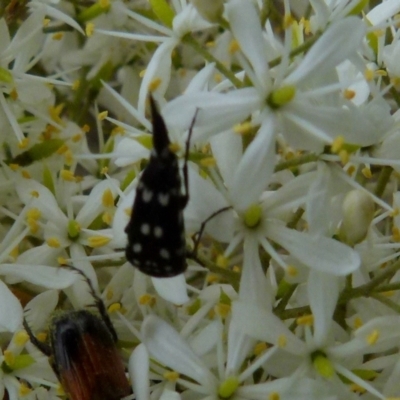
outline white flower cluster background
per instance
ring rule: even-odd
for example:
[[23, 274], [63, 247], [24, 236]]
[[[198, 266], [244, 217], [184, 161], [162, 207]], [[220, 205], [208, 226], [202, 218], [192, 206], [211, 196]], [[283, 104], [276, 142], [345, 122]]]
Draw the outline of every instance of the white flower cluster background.
[[[61, 309], [93, 309], [93, 296], [84, 277], [68, 265], [83, 272], [103, 300], [119, 338], [117, 345], [132, 389], [131, 400], [311, 400], [400, 399], [400, 0], [185, 0], [1, 0], [0, 9], [0, 399], [58, 399], [66, 395], [46, 356], [32, 343], [23, 325], [23, 317], [40, 342], [47, 343], [52, 335], [52, 316]], [[126, 233], [137, 185], [152, 150], [152, 124], [147, 103], [151, 93], [166, 123], [173, 148], [183, 165], [189, 128], [196, 113], [189, 151], [189, 202], [184, 211], [188, 271], [173, 278], [151, 278], [134, 267], [125, 259]], [[204, 221], [221, 208], [228, 208], [207, 222], [197, 253], [192, 254], [196, 236]]]

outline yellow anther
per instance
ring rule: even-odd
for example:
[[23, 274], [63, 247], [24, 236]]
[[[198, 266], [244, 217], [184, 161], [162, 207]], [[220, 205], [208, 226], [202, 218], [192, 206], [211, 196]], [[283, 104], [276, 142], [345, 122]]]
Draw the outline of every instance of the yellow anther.
[[288, 14], [284, 16], [283, 23], [283, 27], [284, 29], [288, 29], [295, 21], [295, 20], [291, 14]]
[[113, 215], [109, 212], [104, 212], [102, 215], [102, 220], [105, 224], [110, 225], [111, 225], [111, 224], [113, 220]]
[[300, 317], [296, 319], [297, 324], [300, 325], [312, 326], [314, 322], [314, 316], [312, 315], [306, 315], [301, 317]]
[[216, 265], [221, 268], [227, 268], [229, 263], [229, 258], [226, 257], [222, 255], [218, 255], [216, 259]]
[[59, 265], [66, 265], [68, 264], [68, 260], [65, 258], [61, 256], [57, 258], [57, 261]]
[[126, 131], [125, 130], [123, 127], [118, 126], [112, 129], [114, 130], [111, 131], [111, 135], [114, 136], [120, 134], [120, 135], [124, 135]]
[[225, 318], [230, 314], [231, 310], [231, 306], [228, 304], [219, 303], [214, 307], [216, 314], [222, 318]]
[[52, 37], [53, 40], [59, 41], [64, 37], [64, 33], [62, 32], [57, 32], [53, 34]]
[[111, 300], [114, 296], [114, 293], [113, 289], [109, 288], [108, 287], [106, 294], [106, 298], [107, 300]]
[[102, 175], [106, 175], [108, 173], [109, 169], [107, 166], [106, 166], [102, 167], [102, 168], [100, 172]]
[[112, 191], [108, 188], [105, 190], [104, 191], [102, 197], [102, 203], [104, 207], [113, 207], [114, 205], [114, 199]]
[[350, 156], [349, 152], [343, 149], [344, 150], [340, 150], [338, 154], [342, 164], [344, 165], [347, 164], [350, 158]]
[[286, 269], [286, 271], [288, 275], [288, 276], [293, 277], [297, 276], [298, 274], [298, 270], [295, 266], [289, 265], [288, 265]]
[[47, 27], [51, 21], [49, 18], [44, 18], [42, 22], [43, 26], [43, 27]]
[[283, 334], [279, 336], [278, 339], [277, 345], [282, 348], [286, 347], [287, 341], [287, 337]]
[[12, 163], [10, 164], [9, 165], [10, 169], [15, 172], [16, 171], [18, 170], [20, 166], [18, 164]]
[[64, 144], [57, 149], [57, 154], [61, 155], [62, 154], [63, 154], [69, 150], [69, 149], [68, 145]]
[[359, 393], [361, 394], [366, 392], [366, 389], [355, 383], [351, 383], [349, 386], [350, 390], [355, 393]]
[[101, 121], [107, 118], [108, 116], [108, 111], [105, 111], [98, 113], [97, 117], [99, 121]]
[[28, 342], [29, 338], [29, 336], [25, 330], [23, 330], [16, 333], [13, 339], [16, 345], [19, 346], [23, 346]]
[[280, 400], [280, 396], [279, 393], [275, 392], [273, 392], [269, 394], [268, 399], [269, 400]]
[[220, 278], [219, 275], [213, 274], [212, 275], [211, 273], [207, 275], [206, 280], [207, 283], [215, 283], [219, 282]]
[[122, 307], [121, 303], [117, 302], [114, 303], [112, 303], [107, 309], [109, 313], [111, 313], [115, 312], [120, 311]]
[[27, 395], [32, 392], [32, 389], [29, 387], [24, 383], [20, 383], [18, 391], [20, 397], [23, 397]]
[[234, 132], [241, 135], [244, 135], [252, 132], [253, 128], [253, 127], [252, 123], [247, 121], [239, 124], [236, 124], [233, 128]]
[[90, 130], [90, 126], [88, 124], [84, 124], [82, 127], [82, 131], [85, 133], [88, 133]]
[[31, 174], [28, 172], [30, 171], [28, 171], [24, 169], [24, 170], [21, 171], [21, 174], [24, 179], [31, 179]]
[[86, 25], [85, 29], [85, 33], [87, 37], [91, 37], [92, 36], [94, 32], [95, 26], [93, 22], [88, 22]]
[[155, 78], [153, 78], [151, 82], [150, 82], [148, 86], [148, 90], [151, 92], [153, 92], [160, 86], [162, 82], [161, 78], [157, 77]]
[[367, 340], [366, 338], [368, 344], [371, 345], [375, 344], [379, 338], [380, 335], [378, 330], [374, 330], [367, 336]]
[[76, 91], [80, 86], [80, 82], [81, 83], [79, 79], [78, 79], [74, 81], [72, 85], [72, 90]]
[[229, 45], [228, 51], [230, 54], [234, 54], [236, 52], [240, 50], [240, 46], [238, 41], [236, 40], [232, 40]]
[[88, 238], [88, 245], [93, 248], [96, 248], [101, 247], [107, 245], [110, 241], [111, 239], [107, 237], [101, 236], [93, 236]]
[[99, 0], [99, 3], [100, 7], [106, 9], [110, 7], [110, 1], [108, 0]]
[[256, 344], [254, 348], [253, 353], [256, 356], [258, 356], [268, 349], [268, 347], [267, 343], [263, 342], [260, 342]]
[[363, 322], [361, 318], [359, 317], [355, 317], [354, 322], [354, 328], [356, 329], [360, 328], [363, 324]]
[[180, 151], [181, 147], [179, 144], [180, 143], [172, 142], [174, 143], [170, 143], [168, 147], [171, 152], [178, 153], [176, 152]]
[[50, 238], [49, 237], [46, 241], [47, 245], [50, 247], [55, 248], [59, 248], [61, 244], [60, 243], [58, 239], [54, 237]]
[[5, 363], [10, 367], [12, 367], [15, 362], [15, 354], [11, 351], [6, 349], [3, 353]]
[[63, 169], [63, 170], [60, 171], [60, 177], [64, 180], [70, 182], [74, 182], [76, 181], [76, 177], [74, 175], [72, 171]]
[[372, 176], [371, 169], [368, 167], [364, 167], [361, 171], [365, 178], [370, 179]]
[[80, 133], [73, 135], [72, 138], [71, 138], [74, 143], [78, 143], [82, 138], [82, 134]]
[[18, 98], [18, 93], [16, 89], [14, 87], [10, 92], [9, 94], [11, 99], [14, 101], [16, 101]]
[[207, 158], [203, 158], [200, 162], [200, 165], [206, 167], [212, 167], [216, 166], [216, 161], [214, 157], [205, 157]]
[[345, 99], [350, 100], [351, 100], [356, 96], [356, 92], [353, 90], [349, 89], [345, 89], [343, 93]]
[[174, 371], [166, 371], [163, 375], [164, 379], [168, 380], [170, 382], [175, 382], [179, 379], [180, 375], [178, 372]]
[[343, 136], [337, 136], [333, 141], [332, 145], [331, 146], [331, 152], [334, 153], [338, 153], [342, 148], [345, 142], [345, 140]]
[[39, 341], [44, 343], [45, 342], [46, 342], [48, 336], [46, 332], [41, 332], [37, 334], [36, 337]]
[[36, 220], [40, 218], [41, 216], [41, 211], [39, 209], [35, 208], [32, 208], [28, 210], [26, 214], [27, 218], [35, 219]]
[[356, 170], [355, 166], [354, 165], [350, 165], [352, 166], [349, 166], [346, 172], [349, 176], [352, 176]]
[[142, 78], [143, 78], [146, 72], [146, 69], [143, 70], [139, 72], [139, 77]]
[[152, 306], [155, 304], [156, 300], [157, 299], [153, 296], [149, 294], [145, 294], [141, 296], [140, 296], [139, 300], [139, 304], [142, 305], [147, 305]]
[[27, 224], [29, 228], [31, 233], [37, 233], [39, 229], [39, 225], [36, 219], [31, 218], [27, 218]]
[[27, 147], [29, 143], [29, 138], [24, 138], [18, 143], [18, 147], [21, 149], [23, 149]]

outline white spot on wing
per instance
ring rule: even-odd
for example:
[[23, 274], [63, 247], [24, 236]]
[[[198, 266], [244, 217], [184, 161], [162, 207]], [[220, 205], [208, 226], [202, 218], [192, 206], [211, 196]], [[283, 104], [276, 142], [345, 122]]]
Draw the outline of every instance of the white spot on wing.
[[170, 254], [168, 250], [164, 248], [163, 248], [161, 249], [160, 250], [160, 256], [164, 259], [168, 259], [170, 258]]
[[142, 196], [142, 200], [146, 203], [150, 202], [153, 196], [153, 192], [151, 190], [145, 189], [144, 190]]
[[139, 243], [135, 243], [132, 247], [134, 253], [140, 253], [142, 250], [142, 245]]
[[154, 236], [157, 238], [161, 238], [163, 234], [163, 230], [160, 226], [156, 226], [154, 229]]
[[169, 202], [170, 198], [170, 195], [167, 193], [159, 193], [158, 196], [158, 200], [161, 206], [167, 206]]
[[148, 235], [150, 232], [150, 225], [145, 223], [143, 225], [142, 223], [140, 230], [143, 235]]

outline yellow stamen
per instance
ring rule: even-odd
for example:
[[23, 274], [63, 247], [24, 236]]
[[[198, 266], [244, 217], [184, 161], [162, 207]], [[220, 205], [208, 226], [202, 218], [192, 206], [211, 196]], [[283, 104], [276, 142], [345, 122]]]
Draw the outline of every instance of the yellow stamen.
[[61, 244], [60, 243], [58, 239], [54, 237], [52, 238], [48, 238], [46, 241], [47, 245], [50, 247], [55, 248], [59, 248]]
[[88, 22], [86, 25], [85, 29], [85, 33], [87, 37], [91, 37], [92, 36], [94, 32], [95, 26], [93, 22]]
[[312, 326], [314, 322], [314, 316], [312, 315], [306, 315], [301, 317], [300, 317], [296, 319], [297, 324], [299, 325]]
[[108, 111], [104, 111], [97, 114], [99, 115], [97, 117], [99, 121], [101, 121], [107, 118], [108, 116]]
[[378, 330], [374, 330], [368, 335], [367, 339], [366, 339], [368, 344], [371, 345], [375, 344], [378, 340], [380, 335]]
[[164, 379], [168, 380], [170, 382], [175, 382], [179, 379], [180, 375], [178, 372], [174, 371], [168, 371], [163, 374]]
[[155, 78], [153, 78], [151, 82], [149, 84], [148, 88], [150, 92], [154, 92], [161, 84], [162, 82], [161, 78], [157, 77]]
[[88, 245], [93, 248], [97, 248], [100, 247], [107, 245], [110, 241], [111, 239], [107, 237], [101, 236], [93, 236], [89, 238], [88, 239]]

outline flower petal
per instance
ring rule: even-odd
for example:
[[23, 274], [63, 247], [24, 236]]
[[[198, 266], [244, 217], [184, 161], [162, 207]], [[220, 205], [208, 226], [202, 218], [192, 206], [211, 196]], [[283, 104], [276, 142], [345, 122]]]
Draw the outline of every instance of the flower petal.
[[145, 345], [141, 344], [135, 348], [130, 357], [128, 368], [130, 379], [133, 384], [133, 391], [134, 391], [136, 400], [149, 400], [150, 396], [149, 379], [149, 356]]
[[361, 261], [358, 253], [346, 245], [333, 239], [315, 235], [311, 235], [305, 232], [299, 232], [288, 228], [278, 223], [272, 223], [272, 220], [267, 226], [266, 230], [269, 238], [275, 241], [291, 253], [292, 256], [311, 268], [334, 275], [339, 276], [350, 274], [359, 268]]
[[257, 77], [264, 89], [267, 89], [267, 78], [269, 77], [268, 56], [266, 49], [266, 45], [261, 27], [259, 16], [253, 3], [246, 0], [230, 0], [226, 6], [226, 12], [233, 34], [239, 43], [242, 51], [248, 59], [253, 67]]
[[349, 57], [361, 46], [361, 42], [365, 34], [365, 25], [359, 18], [353, 17], [349, 17], [344, 19], [339, 20], [328, 27], [328, 28], [317, 42], [312, 46], [310, 50], [305, 56], [298, 67], [285, 79], [285, 84], [293, 84], [298, 83], [305, 84], [305, 81], [308, 77], [313, 78], [313, 74], [320, 76], [324, 76], [330, 70], [338, 65]]
[[236, 301], [232, 303], [232, 315], [243, 332], [256, 339], [277, 345], [283, 346], [283, 342], [285, 342], [284, 349], [293, 354], [303, 354], [306, 350], [305, 344], [291, 332], [279, 318], [272, 313], [254, 304], [248, 303], [241, 301]]
[[22, 324], [23, 311], [20, 302], [3, 281], [0, 280], [0, 305], [1, 303], [0, 312], [0, 332], [15, 332]]
[[0, 274], [12, 277], [16, 277], [34, 284], [51, 289], [63, 289], [68, 287], [75, 282], [78, 276], [75, 272], [65, 269], [46, 266], [42, 265], [2, 264], [0, 266]]
[[189, 301], [189, 298], [187, 294], [186, 282], [184, 274], [180, 274], [176, 276], [171, 278], [151, 278], [155, 289], [160, 296], [166, 300], [176, 305], [182, 305]]
[[307, 282], [308, 296], [312, 313], [314, 317], [314, 341], [317, 347], [322, 348], [326, 343], [332, 322], [332, 318], [337, 302], [339, 294], [339, 278], [323, 272], [312, 270], [310, 274]]
[[205, 386], [211, 391], [216, 389], [216, 381], [214, 377], [209, 371], [201, 359], [194, 353], [185, 340], [181, 337], [177, 331], [164, 321], [157, 316], [151, 315], [144, 320], [141, 330], [143, 341], [152, 357], [156, 359], [173, 370], [190, 377]]
[[256, 137], [247, 148], [237, 168], [231, 189], [231, 198], [234, 205], [235, 209], [243, 211], [252, 204], [258, 202], [261, 194], [266, 188], [266, 186], [273, 172], [275, 165], [275, 138], [274, 133], [275, 125], [275, 121], [272, 115], [263, 122]]

